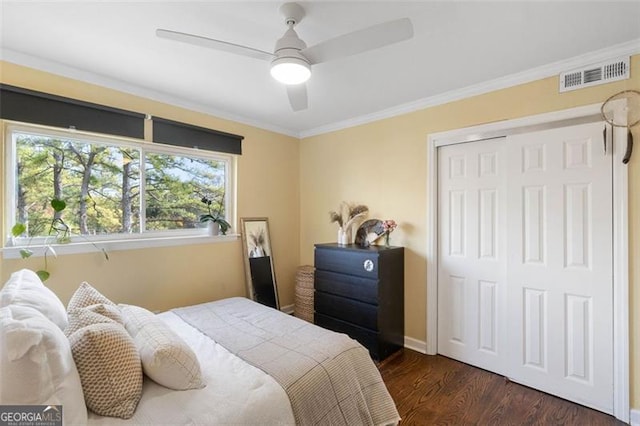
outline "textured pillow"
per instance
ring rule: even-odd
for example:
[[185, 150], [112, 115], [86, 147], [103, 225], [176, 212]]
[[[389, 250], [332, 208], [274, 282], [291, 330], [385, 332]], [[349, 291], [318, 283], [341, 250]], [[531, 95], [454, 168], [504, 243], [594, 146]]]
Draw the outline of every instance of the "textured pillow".
[[113, 305], [100, 304], [96, 304], [81, 308], [73, 309], [68, 314], [68, 325], [64, 331], [65, 335], [69, 336], [80, 329], [92, 324], [101, 323], [117, 323], [123, 326], [123, 320], [120, 311], [117, 306]]
[[67, 319], [65, 307], [60, 300], [50, 289], [45, 286], [35, 272], [27, 269], [23, 269], [12, 274], [9, 279], [0, 292], [0, 307], [12, 305], [19, 305], [33, 308], [41, 313], [53, 322], [63, 331], [67, 325]]
[[80, 378], [71, 353], [69, 342], [58, 326], [48, 319], [41, 313], [33, 308], [17, 305], [0, 308], [0, 405], [63, 405], [64, 424], [87, 424], [87, 413]]
[[95, 323], [80, 329], [69, 336], [71, 349], [80, 377], [87, 407], [99, 415], [117, 417], [127, 419], [132, 416], [141, 397], [143, 378], [140, 360], [135, 344], [123, 326], [103, 316], [109, 322]]
[[116, 306], [114, 303], [89, 284], [87, 282], [83, 282], [75, 292], [68, 303], [67, 310], [71, 311], [75, 309], [82, 308], [92, 305], [100, 304]]
[[159, 384], [172, 389], [178, 390], [197, 389], [205, 386], [202, 379], [200, 364], [195, 354], [183, 340], [161, 320], [148, 310], [140, 307], [128, 305], [119, 305], [126, 329], [133, 338], [140, 355], [144, 373], [150, 378]]

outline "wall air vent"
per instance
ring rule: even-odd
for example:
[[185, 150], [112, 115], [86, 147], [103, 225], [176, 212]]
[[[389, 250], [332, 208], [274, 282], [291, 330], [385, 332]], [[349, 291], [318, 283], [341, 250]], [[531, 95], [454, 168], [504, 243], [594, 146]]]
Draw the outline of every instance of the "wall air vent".
[[611, 82], [630, 78], [629, 69], [629, 57], [618, 58], [572, 70], [560, 74], [560, 84], [559, 91], [564, 92]]

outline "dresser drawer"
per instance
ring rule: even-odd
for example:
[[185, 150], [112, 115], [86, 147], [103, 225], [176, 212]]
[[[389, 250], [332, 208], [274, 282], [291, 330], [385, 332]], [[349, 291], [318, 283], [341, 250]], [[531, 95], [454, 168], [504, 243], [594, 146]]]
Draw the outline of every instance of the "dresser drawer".
[[324, 292], [349, 298], [376, 305], [378, 304], [378, 280], [342, 274], [321, 270], [316, 270], [315, 275], [315, 289]]
[[315, 320], [315, 324], [333, 331], [346, 334], [357, 341], [369, 350], [371, 357], [375, 359], [379, 359], [378, 343], [379, 333], [333, 318], [320, 314], [316, 314], [314, 318]]
[[314, 298], [314, 306], [316, 313], [322, 314], [364, 327], [374, 331], [378, 331], [377, 310], [376, 306], [322, 292], [316, 291]]
[[316, 248], [315, 253], [315, 265], [316, 269], [330, 271], [369, 278], [378, 278], [378, 257], [377, 253], [364, 250], [336, 250], [320, 249]]

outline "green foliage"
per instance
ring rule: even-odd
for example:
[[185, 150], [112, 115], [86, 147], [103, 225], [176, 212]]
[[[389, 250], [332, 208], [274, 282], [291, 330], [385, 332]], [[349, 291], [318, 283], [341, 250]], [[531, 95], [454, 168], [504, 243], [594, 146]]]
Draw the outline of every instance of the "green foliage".
[[50, 277], [50, 273], [48, 271], [44, 270], [40, 270], [36, 271], [37, 276], [44, 282]]
[[63, 211], [66, 207], [66, 202], [60, 199], [54, 199], [56, 198], [52, 199], [50, 203], [55, 212], [59, 212]]
[[[25, 224], [26, 237], [57, 235], [63, 242], [69, 234], [92, 235], [122, 233], [135, 233], [140, 231], [140, 197], [145, 196], [146, 229], [150, 231], [191, 228], [198, 227], [201, 204], [192, 194], [214, 194], [224, 202], [225, 173], [224, 162], [203, 158], [148, 152], [142, 165], [139, 149], [19, 133], [16, 141], [18, 164], [18, 181], [16, 197], [17, 213], [16, 222]], [[141, 175], [144, 175], [146, 193], [140, 194]], [[51, 223], [51, 218], [60, 218], [64, 210], [64, 222]]]
[[[16, 221], [27, 224], [28, 236], [47, 236], [53, 233], [60, 233], [60, 238], [64, 241], [64, 226], [60, 222], [52, 225], [51, 218], [59, 218], [65, 210], [65, 223], [69, 233], [80, 234], [101, 234], [122, 232], [122, 199], [123, 163], [134, 165], [127, 168], [129, 173], [137, 176], [129, 180], [133, 188], [138, 188], [139, 160], [139, 151], [132, 149], [86, 143], [79, 141], [21, 134], [17, 135], [16, 146], [18, 165], [17, 210]], [[139, 210], [138, 189], [129, 198], [133, 211]], [[137, 216], [133, 221], [137, 223]]]
[[26, 232], [26, 226], [22, 223], [16, 223], [12, 228], [11, 232], [13, 237], [18, 237], [24, 233]]
[[152, 230], [194, 228], [198, 226], [201, 207], [197, 198], [193, 197], [194, 191], [197, 195], [208, 194], [223, 194], [224, 182], [224, 170], [221, 163], [207, 159], [192, 158], [165, 154], [147, 154], [146, 181], [146, 219], [147, 229]]
[[[60, 216], [57, 216], [59, 214], [66, 208], [66, 201], [59, 199], [52, 199], [50, 204], [56, 215], [51, 221], [49, 235], [55, 235], [57, 243], [61, 244], [70, 243], [70, 237], [69, 228]], [[52, 246], [45, 245], [44, 260], [45, 265], [44, 269], [37, 271], [36, 273], [44, 283], [50, 276], [50, 274], [47, 270], [48, 263], [47, 260], [47, 253], [50, 252], [56, 257], [56, 253]], [[26, 230], [26, 226], [21, 223], [17, 223], [12, 229], [12, 234], [16, 237], [22, 235]], [[33, 255], [33, 251], [27, 248], [24, 248], [20, 250], [21, 259], [27, 259]], [[100, 249], [106, 260], [110, 260], [108, 254], [104, 248]], [[92, 243], [94, 247], [99, 248], [93, 243]]]
[[203, 196], [200, 201], [206, 205], [208, 210], [208, 214], [202, 214], [199, 219], [201, 223], [211, 222], [216, 223], [220, 226], [220, 230], [223, 235], [226, 235], [226, 233], [231, 227], [229, 223], [225, 219], [223, 215], [223, 206], [224, 194], [221, 198], [215, 201], [209, 196]]

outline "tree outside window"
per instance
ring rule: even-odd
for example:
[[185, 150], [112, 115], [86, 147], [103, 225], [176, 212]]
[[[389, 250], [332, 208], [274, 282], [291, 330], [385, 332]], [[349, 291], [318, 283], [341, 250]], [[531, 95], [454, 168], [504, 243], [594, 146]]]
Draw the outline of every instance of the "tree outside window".
[[[198, 220], [203, 211], [201, 200], [204, 195], [216, 200], [223, 213], [228, 202], [225, 192], [228, 182], [229, 162], [226, 158], [200, 152], [188, 153], [180, 152], [128, 143], [109, 143], [80, 138], [71, 138], [19, 131], [14, 131], [10, 134], [15, 145], [14, 223], [26, 224], [28, 237], [48, 236], [51, 220], [61, 213], [72, 234], [90, 235], [137, 234], [149, 231], [166, 231], [201, 227]], [[63, 199], [68, 206], [63, 212], [55, 212], [49, 204], [52, 199]]]

